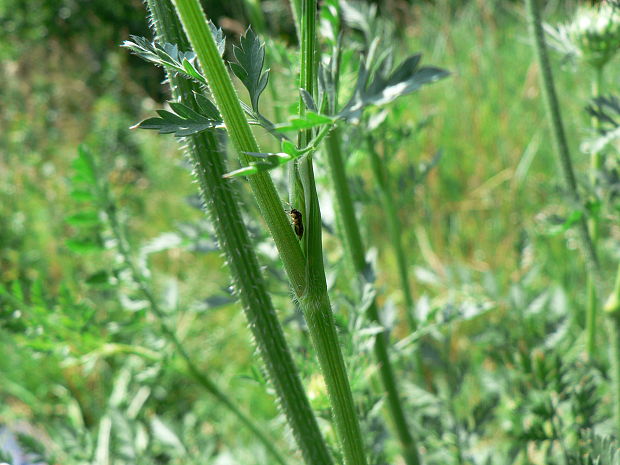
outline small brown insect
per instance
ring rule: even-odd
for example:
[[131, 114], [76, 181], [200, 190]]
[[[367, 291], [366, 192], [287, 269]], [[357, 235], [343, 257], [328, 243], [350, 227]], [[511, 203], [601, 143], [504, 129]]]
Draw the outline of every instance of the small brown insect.
[[291, 209], [289, 213], [291, 217], [293, 224], [295, 232], [299, 239], [301, 239], [303, 235], [304, 230], [302, 216], [301, 212], [295, 209]]

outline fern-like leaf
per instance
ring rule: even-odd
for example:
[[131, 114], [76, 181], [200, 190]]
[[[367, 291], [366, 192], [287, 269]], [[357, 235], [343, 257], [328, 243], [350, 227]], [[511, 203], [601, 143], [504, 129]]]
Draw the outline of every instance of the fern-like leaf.
[[223, 122], [219, 117], [219, 113], [213, 104], [206, 97], [199, 95], [197, 100], [204, 114], [199, 113], [187, 106], [180, 103], [171, 102], [170, 106], [173, 112], [165, 110], [156, 110], [160, 117], [155, 117], [149, 118], [133, 126], [132, 129], [138, 128], [143, 129], [158, 130], [160, 134], [168, 134], [172, 133], [178, 137], [184, 137], [207, 130], [224, 128]]

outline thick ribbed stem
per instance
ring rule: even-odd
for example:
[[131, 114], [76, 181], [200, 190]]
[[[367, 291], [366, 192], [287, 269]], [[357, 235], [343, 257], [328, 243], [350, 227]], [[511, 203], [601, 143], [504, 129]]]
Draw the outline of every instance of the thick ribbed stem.
[[[218, 150], [216, 135], [212, 133], [201, 133], [188, 139], [188, 152], [193, 162], [203, 198], [215, 226], [218, 239], [225, 254], [253, 334], [282, 407], [307, 465], [319, 464], [330, 465], [332, 461], [303, 388], [264, 282], [252, 244], [244, 224], [230, 181], [223, 178], [226, 171], [222, 153]], [[172, 42], [184, 50], [190, 49], [188, 41], [169, 1], [159, 0], [148, 0], [158, 34], [163, 41]], [[201, 91], [192, 82], [170, 74], [169, 79], [176, 97], [193, 109], [199, 110], [192, 93]], [[277, 208], [282, 211], [279, 200], [276, 195]], [[288, 220], [285, 227], [291, 232]], [[250, 132], [249, 140], [254, 140]]]
[[[307, 292], [300, 300], [315, 348], [321, 364], [333, 409], [336, 428], [342, 447], [346, 465], [366, 465], [363, 441], [343, 358], [340, 350], [334, 321], [328, 296], [323, 262], [321, 217], [311, 155], [297, 161], [292, 170], [292, 197], [300, 206], [305, 217], [306, 231], [302, 239], [302, 247], [306, 254]], [[316, 16], [317, 12], [317, 0], [302, 0], [299, 19], [300, 52], [300, 86], [315, 97], [317, 86]], [[299, 133], [299, 145], [305, 147], [312, 138], [312, 130]], [[299, 114], [302, 118], [307, 111], [303, 102], [300, 98], [299, 107]]]
[[[206, 19], [199, 3], [193, 0], [176, 0], [175, 4], [184, 28], [206, 76], [212, 93], [225, 123], [229, 137], [235, 148], [242, 163], [247, 165], [251, 159], [247, 152], [261, 152], [244, 114], [238, 96], [206, 22]], [[261, 213], [278, 249], [284, 266], [296, 294], [303, 295], [305, 284], [305, 260], [298, 242], [269, 174], [264, 171], [248, 177], [248, 181], [256, 198]]]
[[[366, 461], [364, 456], [362, 439], [343, 360], [339, 345], [326, 287], [320, 238], [320, 214], [311, 164], [301, 163], [299, 170], [299, 177], [305, 193], [305, 221], [308, 222], [304, 239], [307, 255], [305, 256], [286, 216], [269, 175], [263, 172], [249, 177], [249, 181], [264, 219], [274, 239], [290, 281], [307, 321], [311, 336], [325, 380], [333, 409], [337, 431], [342, 444], [345, 461], [348, 465], [364, 465]], [[206, 22], [206, 18], [197, 0], [175, 0], [177, 11], [204, 72], [229, 134], [242, 162], [247, 165], [249, 156], [244, 153], [259, 151], [231, 81]], [[309, 91], [313, 89], [302, 82], [301, 85]], [[313, 2], [315, 15], [317, 4]], [[306, 11], [307, 4], [301, 10]]]

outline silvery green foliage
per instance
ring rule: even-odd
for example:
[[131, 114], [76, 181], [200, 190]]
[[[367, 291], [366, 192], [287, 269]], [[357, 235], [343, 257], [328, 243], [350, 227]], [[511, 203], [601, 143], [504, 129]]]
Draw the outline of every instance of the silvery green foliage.
[[615, 143], [617, 144], [620, 139], [620, 99], [616, 96], [611, 95], [609, 96], [600, 96], [593, 99], [591, 103], [586, 109], [589, 114], [598, 120], [599, 124], [599, 133], [596, 138], [588, 142], [585, 147], [586, 152], [598, 152]]
[[[432, 66], [420, 66], [421, 54], [415, 54], [408, 57], [393, 69], [394, 55], [392, 50], [381, 46], [391, 34], [389, 25], [379, 20], [376, 7], [358, 3], [342, 2], [343, 19], [347, 26], [362, 33], [365, 59], [361, 61], [356, 85], [352, 95], [346, 105], [338, 113], [339, 117], [354, 123], [358, 123], [365, 108], [371, 106], [384, 106], [403, 96], [418, 90], [422, 86], [439, 80], [450, 75], [448, 71]], [[337, 75], [331, 77], [337, 80]]]
[[434, 67], [420, 67], [421, 54], [411, 55], [390, 72], [392, 57], [388, 52], [383, 58], [372, 75], [366, 68], [365, 64], [361, 65], [355, 90], [352, 97], [339, 114], [341, 118], [355, 122], [360, 120], [363, 110], [368, 106], [381, 106], [389, 104], [398, 98], [418, 90], [422, 86], [439, 80], [450, 75], [448, 71]]
[[161, 44], [154, 42], [150, 42], [143, 37], [134, 36], [130, 36], [132, 40], [126, 41], [121, 46], [130, 49], [133, 53], [147, 61], [159, 66], [166, 68], [177, 73], [196, 80], [203, 85], [207, 84], [206, 79], [196, 68], [195, 64], [196, 60], [196, 56], [194, 52], [189, 51], [187, 52], [179, 51], [177, 45], [167, 43]]
[[195, 97], [201, 111], [200, 114], [184, 104], [170, 101], [169, 105], [173, 111], [161, 110], [157, 110], [159, 117], [149, 118], [137, 124], [133, 128], [158, 130], [160, 134], [168, 134], [172, 133], [179, 137], [184, 137], [211, 129], [224, 129], [224, 124], [217, 108], [208, 98], [201, 94], [196, 94]]
[[[192, 51], [180, 51], [176, 44], [151, 42], [145, 38], [132, 35], [130, 41], [125, 41], [122, 45], [146, 61], [162, 67], [196, 81], [203, 85], [207, 85], [206, 77], [196, 68], [196, 54]], [[210, 20], [208, 23], [216, 43], [220, 56], [225, 52], [225, 38], [222, 30], [216, 27]]]

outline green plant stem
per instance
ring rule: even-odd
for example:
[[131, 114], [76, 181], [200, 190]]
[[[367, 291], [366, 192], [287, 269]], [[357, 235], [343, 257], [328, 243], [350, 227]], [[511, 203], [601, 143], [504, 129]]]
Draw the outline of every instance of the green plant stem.
[[[355, 272], [362, 277], [368, 276], [370, 270], [365, 257], [365, 251], [358, 222], [355, 214], [355, 210], [346, 176], [341, 147], [341, 137], [339, 128], [335, 128], [327, 137], [325, 146], [331, 181], [335, 194], [338, 210], [345, 235], [345, 240], [351, 255]], [[403, 450], [406, 465], [418, 465], [420, 461], [416, 443], [409, 429], [398, 392], [397, 384], [388, 351], [389, 337], [388, 330], [376, 336], [374, 342], [374, 353], [379, 365], [379, 371], [383, 386], [386, 392], [389, 410]], [[377, 324], [381, 324], [376, 300], [374, 298], [367, 311], [370, 319]]]
[[417, 330], [417, 322], [414, 315], [414, 306], [413, 297], [411, 292], [407, 262], [407, 255], [402, 244], [402, 230], [394, 200], [390, 183], [385, 164], [381, 159], [375, 148], [375, 142], [370, 134], [367, 138], [367, 145], [370, 158], [371, 166], [380, 194], [380, 200], [385, 213], [390, 241], [394, 249], [406, 310], [405, 314], [407, 319], [410, 331], [413, 332]]
[[[589, 175], [590, 187], [592, 191], [591, 196], [591, 202], [592, 206], [588, 221], [589, 232], [593, 243], [594, 250], [598, 255], [598, 245], [600, 233], [600, 213], [597, 207], [599, 200], [597, 195], [598, 177], [601, 166], [601, 152], [598, 150], [592, 153], [590, 159], [590, 168]], [[597, 328], [598, 308], [599, 304], [596, 291], [596, 286], [590, 273], [587, 280], [587, 294], [586, 341], [587, 353], [590, 359], [595, 358], [596, 352]], [[592, 97], [600, 95], [602, 89], [603, 73], [603, 67], [600, 66], [595, 68], [595, 77], [592, 83]], [[597, 130], [599, 126], [599, 122], [596, 118], [592, 118], [593, 129]]]
[[618, 266], [614, 287], [611, 293], [607, 299], [604, 306], [604, 311], [608, 314], [612, 314], [620, 312], [620, 263]]
[[[338, 341], [325, 281], [320, 243], [320, 228], [315, 225], [321, 221], [311, 165], [301, 165], [300, 178], [304, 184], [306, 212], [305, 219], [308, 223], [308, 232], [304, 234], [308, 255], [304, 255], [282, 206], [272, 181], [267, 173], [259, 173], [248, 178], [264, 219], [274, 239], [293, 289], [303, 311], [327, 386], [334, 414], [337, 432], [342, 445], [345, 462], [349, 465], [364, 465], [366, 461], [363, 450], [363, 443], [343, 360]], [[207, 24], [198, 0], [175, 0], [177, 11], [206, 77], [231, 139], [243, 164], [247, 166], [249, 159], [245, 152], [258, 152], [258, 146], [240, 105], [238, 98]]]
[[[545, 42], [540, 13], [537, 0], [526, 0], [531, 31], [541, 72], [542, 87], [555, 145], [559, 157], [563, 175], [573, 203], [581, 208], [584, 207], [578, 192], [562, 121], [551, 69]], [[616, 428], [616, 434], [620, 437], [620, 318], [617, 311], [609, 311], [607, 328], [610, 340], [610, 356], [612, 388], [611, 388], [614, 401], [614, 417]], [[603, 296], [601, 273], [595, 247], [590, 236], [586, 220], [582, 217], [577, 224], [582, 251], [588, 267], [589, 273], [598, 294]], [[612, 300], [611, 310], [615, 310]], [[613, 299], [614, 293], [609, 299]]]
[[[345, 463], [349, 465], [366, 465], [363, 441], [343, 358], [339, 347], [335, 324], [328, 295], [323, 262], [321, 216], [313, 168], [312, 155], [309, 154], [296, 161], [291, 171], [292, 187], [292, 198], [298, 202], [306, 219], [306, 232], [302, 239], [303, 243], [302, 247], [306, 254], [307, 292], [300, 300], [308, 325], [324, 374], [334, 413], [336, 428], [342, 447]], [[316, 0], [302, 0], [299, 19], [300, 49], [300, 87], [315, 97], [318, 84], [317, 74], [318, 54], [316, 49], [317, 35], [316, 28], [317, 4]], [[306, 146], [312, 139], [312, 130], [306, 130], [299, 133], [299, 146]], [[306, 112], [305, 105], [300, 97], [299, 106], [299, 116], [303, 118]]]
[[611, 376], [612, 382], [613, 408], [616, 432], [617, 435], [620, 434], [620, 383], [617, 381], [620, 380], [620, 313], [617, 311], [608, 316], [609, 323], [608, 326], [608, 330], [610, 341], [610, 356]]
[[[553, 139], [562, 173], [572, 204], [578, 208], [583, 209], [583, 203], [579, 193], [563, 124], [547, 50], [545, 42], [540, 13], [537, 0], [525, 0], [527, 6], [532, 38], [533, 38], [541, 76], [541, 82], [547, 114], [551, 128]], [[596, 286], [600, 285], [600, 273], [598, 259], [588, 228], [585, 216], [582, 216], [576, 224], [581, 246], [590, 274], [593, 278]]]
[[[222, 153], [218, 149], [216, 134], [206, 132], [189, 138], [189, 154], [194, 164], [202, 195], [210, 215], [215, 225], [218, 240], [225, 253], [252, 332], [266, 365], [269, 376], [274, 385], [278, 398], [306, 463], [310, 465], [318, 464], [329, 465], [333, 463], [325, 442], [322, 436], [306, 395], [264, 282], [252, 244], [242, 219], [240, 209], [231, 184], [222, 176], [227, 172]], [[176, 44], [182, 49], [189, 49], [189, 43], [169, 1], [157, 0], [148, 0], [158, 34], [162, 39]], [[185, 104], [196, 110], [197, 106], [192, 93], [200, 91], [195, 84], [171, 74], [169, 76], [175, 95]], [[280, 212], [284, 218], [286, 230], [293, 236], [291, 228], [285, 216], [277, 195], [274, 191], [266, 208], [275, 208], [270, 218], [277, 217], [274, 212]], [[198, 16], [207, 28], [203, 13], [198, 9]], [[272, 187], [271, 178], [258, 181]], [[251, 132], [246, 136], [246, 143], [254, 140]], [[208, 39], [214, 40], [207, 29]], [[299, 255], [299, 246], [294, 242]], [[218, 54], [217, 59], [223, 64]], [[230, 79], [224, 70], [230, 84]]]
[[[175, 5], [184, 28], [206, 76], [212, 93], [225, 123], [230, 139], [234, 146], [243, 165], [248, 165], [250, 160], [249, 152], [261, 152], [244, 114], [236, 91], [208, 27], [205, 16], [197, 0], [175, 0]], [[296, 295], [302, 295], [305, 291], [305, 259], [269, 174], [263, 171], [247, 178], [256, 199], [261, 213], [278, 249], [284, 266]]]

